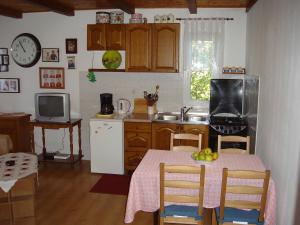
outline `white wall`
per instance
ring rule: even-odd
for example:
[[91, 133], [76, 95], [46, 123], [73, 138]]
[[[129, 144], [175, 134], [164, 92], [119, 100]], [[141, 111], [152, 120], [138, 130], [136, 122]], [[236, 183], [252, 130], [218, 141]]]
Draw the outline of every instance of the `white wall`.
[[299, 159], [300, 141], [299, 132], [300, 122], [299, 118], [300, 110], [300, 88], [299, 90], [300, 78], [299, 74], [300, 66], [300, 47], [299, 43], [300, 31], [299, 23], [300, 19], [300, 6], [299, 1], [289, 0], [266, 0], [262, 1], [258, 1], [254, 7], [248, 14], [247, 21], [247, 54], [246, 67], [247, 71], [260, 76], [260, 88], [257, 142], [256, 151], [260, 156], [271, 172], [276, 185], [278, 202], [277, 213], [278, 225], [289, 225], [293, 224], [299, 170]]
[[[0, 27], [1, 31], [0, 40], [0, 47], [4, 47], [9, 48], [13, 39], [19, 34], [25, 32], [34, 34], [40, 41], [43, 48], [60, 48], [60, 63], [45, 63], [40, 60], [34, 67], [28, 68], [22, 68], [16, 65], [10, 56], [10, 61], [9, 72], [0, 73], [0, 77], [19, 77], [21, 81], [21, 94], [0, 94], [0, 112], [12, 112], [21, 111], [34, 114], [34, 104], [33, 100], [34, 93], [38, 92], [53, 91], [53, 89], [39, 89], [38, 67], [65, 67], [65, 74], [66, 82], [64, 91], [71, 93], [71, 113], [73, 117], [80, 117], [80, 94], [86, 90], [79, 90], [80, 76], [85, 76], [92, 63], [92, 57], [93, 53], [86, 50], [86, 25], [95, 23], [95, 11], [76, 11], [74, 18], [52, 13], [41, 13], [25, 14], [23, 19], [16, 19], [0, 16]], [[201, 9], [196, 16], [211, 17], [233, 17], [235, 21], [230, 21], [226, 22], [225, 48], [224, 61], [224, 66], [245, 66], [246, 17], [245, 9]], [[112, 73], [105, 73], [101, 75], [109, 79], [103, 79], [108, 82], [112, 81], [116, 86], [114, 91], [116, 96], [131, 98], [138, 96], [138, 92], [133, 93], [132, 89], [128, 91], [127, 87], [141, 86], [138, 81], [141, 78], [139, 73], [122, 73], [122, 76], [130, 76], [130, 83], [118, 82], [119, 76]], [[77, 38], [78, 42], [78, 54], [76, 54], [76, 70], [67, 70], [67, 61], [65, 51], [65, 38]], [[65, 143], [64, 149], [68, 149], [68, 135], [65, 139], [62, 132], [52, 131], [47, 130], [47, 136], [46, 141], [50, 151], [54, 151], [63, 148], [62, 143]], [[160, 15], [172, 13], [177, 17], [186, 17], [190, 16], [187, 9], [140, 9], [136, 12], [141, 12], [148, 18], [148, 22], [153, 22], [154, 15], [158, 14]], [[161, 104], [161, 109], [176, 110], [183, 103], [181, 98], [173, 99], [173, 102], [168, 101], [168, 93], [165, 89], [161, 94], [160, 99], [166, 99], [165, 104]], [[167, 75], [150, 73], [146, 75], [151, 81], [151, 77], [158, 82], [164, 82]], [[173, 74], [175, 81], [174, 86], [168, 88], [175, 88], [180, 87], [182, 80], [182, 75], [180, 74]], [[39, 136], [40, 131], [36, 131], [36, 150], [40, 152], [41, 140]], [[89, 153], [88, 146], [83, 146], [85, 158], [89, 159]], [[91, 98], [98, 98], [100, 91], [92, 94]], [[83, 133], [88, 134], [87, 126], [82, 128]], [[130, 96], [122, 96], [128, 92], [134, 94]], [[129, 15], [126, 15], [125, 22], [128, 22]], [[76, 132], [75, 132], [74, 142], [77, 143]], [[96, 74], [100, 77], [97, 82], [101, 82], [100, 74]], [[177, 92], [181, 95], [180, 88]], [[76, 151], [78, 145], [74, 145]]]

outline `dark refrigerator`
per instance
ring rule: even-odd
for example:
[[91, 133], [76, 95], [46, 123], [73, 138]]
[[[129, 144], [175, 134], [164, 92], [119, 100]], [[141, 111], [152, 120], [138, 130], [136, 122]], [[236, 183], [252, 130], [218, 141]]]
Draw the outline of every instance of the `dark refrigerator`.
[[[258, 81], [257, 77], [244, 75], [239, 79], [211, 79], [210, 106], [209, 105], [210, 118], [210, 146], [215, 152], [217, 149], [217, 135], [234, 135], [245, 136], [249, 135], [251, 140], [250, 143], [250, 152], [254, 153], [255, 146], [256, 126], [257, 113], [258, 91]], [[237, 143], [235, 144], [231, 144], [227, 147], [244, 148], [243, 144]]]

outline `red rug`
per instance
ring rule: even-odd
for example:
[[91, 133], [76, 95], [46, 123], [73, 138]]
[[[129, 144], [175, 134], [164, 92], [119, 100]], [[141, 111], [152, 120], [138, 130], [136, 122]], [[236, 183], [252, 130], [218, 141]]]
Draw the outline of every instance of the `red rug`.
[[101, 178], [99, 180], [92, 188], [90, 191], [90, 192], [99, 193], [114, 194], [119, 195], [128, 195], [129, 191], [130, 179], [132, 177], [125, 175], [124, 175], [104, 174], [103, 174]]

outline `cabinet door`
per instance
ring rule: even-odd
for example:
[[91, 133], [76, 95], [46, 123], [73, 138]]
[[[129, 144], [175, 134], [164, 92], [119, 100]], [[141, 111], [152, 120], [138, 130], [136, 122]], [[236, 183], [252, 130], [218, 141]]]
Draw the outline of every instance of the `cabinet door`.
[[150, 71], [151, 69], [151, 24], [128, 24], [126, 27], [126, 71]]
[[179, 40], [180, 24], [153, 24], [153, 36], [152, 40], [153, 46], [152, 51], [153, 49], [152, 58], [152, 71], [159, 72], [178, 72], [178, 62]]
[[146, 151], [151, 148], [151, 134], [149, 133], [125, 132], [125, 151]]
[[92, 24], [87, 25], [87, 50], [104, 50], [106, 49], [106, 45], [105, 28], [105, 24]]
[[124, 24], [106, 24], [106, 49], [109, 50], [125, 50], [125, 28], [126, 28]]
[[[208, 147], [209, 128], [208, 125], [205, 125], [199, 124], [201, 125], [182, 125], [181, 130], [182, 133], [202, 134], [202, 149]], [[197, 143], [193, 143], [190, 141], [181, 141], [181, 144], [186, 145], [197, 146]]]
[[154, 123], [153, 123], [152, 126], [152, 148], [155, 149], [169, 150], [170, 148], [170, 139], [171, 133], [178, 133], [179, 130], [179, 126], [175, 124]]

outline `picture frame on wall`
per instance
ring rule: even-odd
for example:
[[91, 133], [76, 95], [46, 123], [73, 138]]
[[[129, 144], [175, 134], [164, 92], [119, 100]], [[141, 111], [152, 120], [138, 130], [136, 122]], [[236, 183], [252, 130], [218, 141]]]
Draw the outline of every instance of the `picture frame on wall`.
[[73, 38], [71, 39], [66, 39], [66, 54], [76, 54], [77, 52], [77, 39]]
[[9, 55], [1, 55], [1, 63], [0, 64], [5, 65], [9, 65]]
[[0, 93], [20, 93], [20, 79], [18, 78], [0, 78]]
[[68, 65], [68, 69], [75, 69], [76, 68], [75, 65], [75, 56], [67, 56]]
[[0, 65], [0, 72], [8, 72], [9, 70], [9, 66], [7, 65]]
[[59, 48], [42, 48], [42, 62], [59, 62]]
[[40, 67], [39, 70], [39, 74], [40, 88], [53, 89], [64, 89], [65, 87], [65, 77], [64, 68], [62, 67]]
[[8, 55], [8, 48], [0, 48], [0, 55]]

